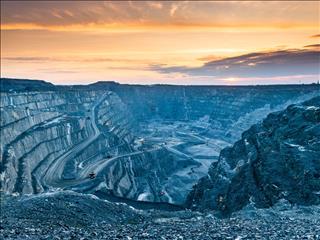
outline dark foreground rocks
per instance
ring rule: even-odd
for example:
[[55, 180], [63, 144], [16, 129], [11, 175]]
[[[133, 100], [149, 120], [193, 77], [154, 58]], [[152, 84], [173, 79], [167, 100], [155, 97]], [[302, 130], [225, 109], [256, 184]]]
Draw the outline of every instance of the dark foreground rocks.
[[303, 207], [295, 207], [286, 202], [267, 209], [257, 209], [248, 207], [232, 215], [228, 218], [218, 218], [213, 211], [206, 214], [188, 211], [169, 212], [156, 210], [143, 211], [134, 209], [126, 205], [107, 202], [90, 195], [86, 195], [70, 192], [60, 192], [55, 193], [21, 197], [2, 197], [0, 239], [86, 239], [90, 240], [97, 239], [202, 239], [302, 239], [320, 239], [320, 207], [315, 206]]
[[228, 147], [221, 151], [219, 160], [211, 165], [207, 176], [201, 179], [189, 195], [187, 203], [189, 207], [200, 210], [209, 209], [218, 210], [226, 214], [239, 210], [250, 203], [254, 203], [256, 207], [263, 208], [272, 206], [281, 199], [285, 199], [293, 204], [311, 205], [320, 203], [320, 96], [300, 104], [289, 106], [286, 110], [269, 114], [260, 124], [256, 124], [242, 134], [242, 139], [235, 143], [232, 147]]

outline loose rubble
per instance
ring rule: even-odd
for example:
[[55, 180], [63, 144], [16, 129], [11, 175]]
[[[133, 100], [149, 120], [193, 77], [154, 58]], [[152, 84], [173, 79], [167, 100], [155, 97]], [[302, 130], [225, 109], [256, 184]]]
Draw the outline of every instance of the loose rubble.
[[292, 206], [286, 202], [272, 208], [266, 209], [255, 209], [249, 207], [233, 214], [227, 218], [220, 218], [215, 212], [203, 213], [188, 211], [181, 211], [171, 212], [155, 210], [137, 210], [124, 204], [113, 203], [101, 200], [91, 196], [70, 192], [62, 192], [49, 195], [41, 194], [36, 196], [14, 197], [2, 197], [2, 206], [0, 234], [4, 239], [110, 239], [185, 239], [275, 239], [320, 239], [320, 206], [304, 207]]

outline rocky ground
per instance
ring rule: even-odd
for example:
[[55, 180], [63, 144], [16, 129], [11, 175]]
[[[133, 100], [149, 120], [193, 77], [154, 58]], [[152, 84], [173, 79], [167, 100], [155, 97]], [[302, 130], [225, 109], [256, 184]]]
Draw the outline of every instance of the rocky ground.
[[271, 207], [281, 199], [285, 199], [291, 203], [302, 205], [320, 204], [320, 97], [316, 97], [302, 103], [291, 105], [282, 111], [271, 113], [261, 122], [252, 126], [242, 134], [242, 138], [231, 147], [224, 148], [220, 153], [219, 160], [211, 165], [207, 175], [198, 182], [194, 187], [188, 198], [188, 204], [196, 209], [205, 209], [220, 210], [224, 212], [233, 212], [241, 209], [250, 202], [254, 202], [257, 206], [262, 208]]
[[1, 196], [1, 217], [0, 238], [5, 239], [202, 239], [320, 239], [320, 206], [306, 207], [295, 207], [285, 203], [281, 203], [269, 209], [256, 209], [252, 207], [248, 207], [226, 218], [220, 218], [213, 212], [204, 214], [199, 212], [183, 211], [170, 212], [155, 210], [137, 210], [127, 205], [108, 202], [91, 195], [85, 195], [67, 191], [69, 192], [64, 192], [41, 194], [35, 196], [13, 197]]

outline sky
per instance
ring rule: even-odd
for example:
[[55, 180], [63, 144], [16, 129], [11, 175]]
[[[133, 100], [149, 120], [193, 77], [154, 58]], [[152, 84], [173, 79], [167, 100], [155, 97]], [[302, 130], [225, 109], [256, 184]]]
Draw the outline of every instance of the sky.
[[281, 84], [310, 83], [319, 81], [320, 53], [320, 1], [271, 1], [267, 2], [253, 1], [175, 1], [65, 1], [1, 1], [1, 77], [47, 80], [57, 84], [85, 84], [100, 81], [116, 81], [121, 83], [142, 84], [222, 85]]

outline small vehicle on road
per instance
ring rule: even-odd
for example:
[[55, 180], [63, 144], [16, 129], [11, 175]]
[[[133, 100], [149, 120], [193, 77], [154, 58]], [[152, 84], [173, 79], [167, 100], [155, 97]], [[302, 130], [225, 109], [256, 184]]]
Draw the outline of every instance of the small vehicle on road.
[[96, 175], [94, 172], [92, 172], [87, 176], [91, 179], [95, 179]]
[[159, 196], [161, 196], [165, 195], [165, 192], [164, 191], [160, 191], [159, 194]]

